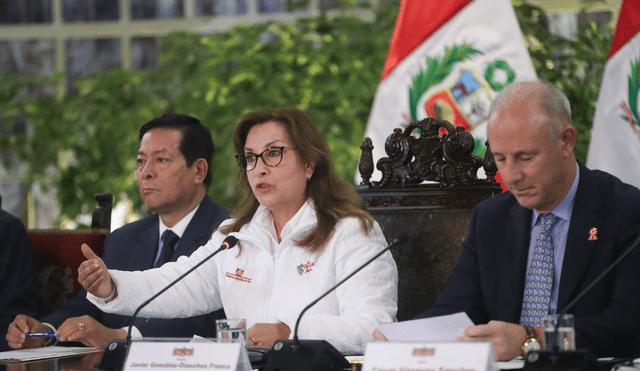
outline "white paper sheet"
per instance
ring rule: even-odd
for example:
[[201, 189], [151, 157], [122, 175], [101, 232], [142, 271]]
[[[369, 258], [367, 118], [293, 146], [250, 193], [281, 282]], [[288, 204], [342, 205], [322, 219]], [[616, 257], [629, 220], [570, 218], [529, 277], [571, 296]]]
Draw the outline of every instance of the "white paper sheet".
[[92, 347], [71, 347], [53, 346], [51, 347], [46, 347], [27, 349], [22, 349], [0, 352], [0, 362], [20, 362], [44, 359], [53, 358], [57, 358], [77, 355], [98, 352], [100, 351]]
[[502, 370], [515, 369], [522, 369], [524, 366], [525, 362], [523, 358], [522, 357], [518, 357], [510, 361], [505, 361], [495, 362], [495, 365], [496, 363], [498, 369]]
[[379, 329], [388, 341], [394, 341], [405, 342], [409, 341], [428, 342], [454, 342], [458, 336], [462, 336], [465, 329], [474, 325], [466, 313], [461, 312], [455, 314], [429, 318], [412, 320], [388, 324], [380, 326]]

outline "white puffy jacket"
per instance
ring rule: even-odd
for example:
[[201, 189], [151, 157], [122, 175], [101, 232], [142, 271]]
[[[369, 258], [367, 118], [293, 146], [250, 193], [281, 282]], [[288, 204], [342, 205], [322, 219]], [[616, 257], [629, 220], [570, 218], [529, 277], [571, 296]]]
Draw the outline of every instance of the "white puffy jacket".
[[[293, 241], [316, 226], [316, 213], [311, 203], [307, 202], [294, 218], [298, 220], [291, 233], [282, 239], [273, 256], [269, 251], [270, 237], [265, 221], [268, 211], [261, 206], [250, 222], [233, 234], [242, 246], [242, 253], [236, 248], [221, 252], [156, 299], [141, 311], [140, 316], [165, 318], [186, 317], [206, 313], [224, 307], [227, 318], [246, 318], [248, 328], [256, 323], [286, 323], [293, 333], [297, 318], [304, 307], [345, 277], [386, 246], [386, 241], [377, 222], [369, 236], [363, 234], [358, 218], [347, 218], [340, 221], [325, 249], [319, 256], [295, 245]], [[372, 339], [372, 332], [381, 323], [394, 321], [397, 310], [397, 268], [390, 253], [386, 252], [367, 267], [355, 275], [305, 313], [301, 320], [297, 335], [302, 339], [325, 339], [343, 353], [363, 353], [365, 344]], [[176, 263], [168, 263], [159, 268], [140, 272], [109, 271], [118, 287], [118, 298], [106, 305], [89, 293], [88, 299], [105, 312], [117, 312], [130, 315], [143, 302], [219, 247], [226, 236], [216, 231], [210, 241], [188, 257], [181, 257]], [[226, 220], [223, 225], [229, 224], [232, 220]]]

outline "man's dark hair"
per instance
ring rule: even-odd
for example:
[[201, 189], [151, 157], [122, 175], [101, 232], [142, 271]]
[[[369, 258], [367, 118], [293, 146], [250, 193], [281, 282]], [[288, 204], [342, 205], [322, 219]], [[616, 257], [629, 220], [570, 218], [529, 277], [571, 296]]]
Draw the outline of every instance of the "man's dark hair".
[[159, 116], [146, 123], [141, 127], [139, 135], [140, 141], [145, 133], [153, 129], [164, 128], [179, 129], [182, 133], [182, 137], [179, 145], [179, 149], [186, 161], [187, 166], [191, 167], [197, 159], [202, 158], [206, 160], [208, 168], [204, 183], [208, 190], [212, 181], [211, 164], [214, 151], [214, 146], [209, 129], [202, 125], [198, 119], [187, 115], [174, 113], [168, 113]]

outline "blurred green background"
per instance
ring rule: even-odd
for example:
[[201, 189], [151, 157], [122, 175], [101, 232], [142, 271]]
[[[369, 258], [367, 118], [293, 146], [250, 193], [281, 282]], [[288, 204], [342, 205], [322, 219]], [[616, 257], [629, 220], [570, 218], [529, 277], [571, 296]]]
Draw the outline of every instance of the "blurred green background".
[[[103, 192], [114, 193], [116, 203], [124, 197], [130, 200], [136, 213], [147, 213], [139, 197], [135, 176], [135, 160], [139, 144], [138, 132], [141, 125], [157, 115], [170, 111], [193, 115], [211, 129], [216, 147], [212, 165], [213, 182], [208, 194], [223, 206], [233, 207], [237, 200], [235, 183], [238, 170], [231, 141], [232, 127], [242, 114], [259, 109], [293, 107], [307, 111], [329, 142], [335, 164], [342, 178], [353, 183], [366, 124], [383, 65], [399, 4], [398, 0], [381, 3], [375, 10], [375, 22], [366, 22], [357, 18], [320, 16], [287, 24], [272, 23], [238, 26], [226, 32], [209, 36], [180, 32], [162, 38], [157, 69], [139, 73], [119, 68], [76, 80], [77, 94], [52, 97], [18, 98], [20, 90], [31, 84], [58, 85], [62, 78], [58, 75], [45, 79], [2, 73], [0, 84], [0, 123], [4, 134], [0, 138], [0, 152], [17, 154], [30, 167], [28, 183], [53, 173], [62, 214], [60, 219], [72, 220], [95, 207], [93, 194]], [[557, 84], [568, 96], [572, 103], [574, 124], [579, 132], [576, 154], [581, 161], [585, 162], [598, 92], [613, 33], [612, 25], [589, 24], [572, 40], [553, 35], [539, 22], [544, 10], [525, 1], [512, 0], [539, 78]], [[17, 117], [25, 118], [29, 128], [19, 135], [8, 135]], [[357, 1], [343, 0], [348, 6]]]

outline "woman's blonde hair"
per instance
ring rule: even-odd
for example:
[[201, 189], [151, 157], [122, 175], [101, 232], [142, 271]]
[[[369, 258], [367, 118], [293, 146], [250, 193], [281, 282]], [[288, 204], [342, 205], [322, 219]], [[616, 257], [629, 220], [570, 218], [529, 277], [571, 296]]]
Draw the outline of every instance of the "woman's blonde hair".
[[[310, 162], [315, 164], [315, 170], [312, 177], [307, 183], [306, 196], [312, 200], [316, 208], [317, 226], [313, 231], [296, 241], [297, 245], [318, 253], [322, 252], [328, 241], [333, 235], [336, 224], [341, 218], [354, 217], [360, 219], [362, 231], [368, 234], [373, 226], [373, 219], [353, 187], [339, 177], [332, 162], [328, 145], [326, 140], [306, 113], [297, 109], [280, 109], [278, 110], [267, 110], [250, 113], [243, 116], [234, 128], [233, 142], [237, 153], [244, 153], [246, 139], [251, 129], [256, 125], [272, 121], [283, 124], [293, 145], [301, 156], [303, 162]], [[252, 191], [245, 171], [241, 169], [238, 180], [239, 186], [244, 192], [244, 198], [234, 209], [234, 222], [222, 228], [221, 232], [225, 234], [239, 231], [241, 227], [250, 221], [258, 208], [259, 204]]]

